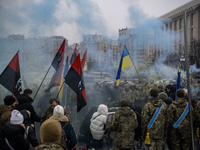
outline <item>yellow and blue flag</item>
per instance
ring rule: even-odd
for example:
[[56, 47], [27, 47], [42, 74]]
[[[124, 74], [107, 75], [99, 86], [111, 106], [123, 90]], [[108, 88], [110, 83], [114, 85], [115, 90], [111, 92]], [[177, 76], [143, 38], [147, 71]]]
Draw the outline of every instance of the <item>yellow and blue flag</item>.
[[120, 62], [118, 72], [116, 77], [117, 83], [116, 81], [116, 85], [117, 87], [120, 83], [120, 75], [122, 70], [132, 65], [133, 65], [130, 55], [125, 45], [124, 46], [123, 51]]
[[[180, 67], [179, 65], [178, 74], [176, 87], [176, 91], [181, 88], [181, 74]], [[176, 101], [177, 97], [175, 94], [175, 99]]]
[[61, 105], [65, 108], [66, 108], [66, 103], [67, 89], [67, 85], [64, 81], [64, 77], [65, 77], [69, 69], [68, 57], [67, 55], [66, 64], [65, 62], [65, 67], [63, 75], [61, 79], [61, 83], [59, 87], [59, 92], [60, 90], [59, 95], [59, 97]]

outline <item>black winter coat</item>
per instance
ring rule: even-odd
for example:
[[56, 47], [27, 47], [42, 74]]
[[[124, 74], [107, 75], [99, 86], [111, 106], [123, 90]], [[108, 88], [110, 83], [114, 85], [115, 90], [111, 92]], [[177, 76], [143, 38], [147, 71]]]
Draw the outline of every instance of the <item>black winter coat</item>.
[[24, 109], [27, 110], [29, 110], [31, 113], [31, 117], [30, 119], [32, 124], [34, 124], [35, 120], [36, 122], [40, 122], [41, 117], [38, 116], [35, 111], [33, 106], [32, 106], [31, 102], [33, 102], [33, 99], [29, 97], [26, 95], [23, 94], [17, 97], [19, 104], [15, 106], [16, 109], [20, 111]]
[[26, 128], [26, 133], [28, 141], [30, 142], [33, 147], [37, 147], [35, 146], [39, 145], [39, 143], [36, 137], [36, 135], [33, 128], [30, 126], [30, 119], [29, 115], [26, 110], [21, 110], [20, 112], [23, 116], [24, 117], [24, 121], [23, 122]]
[[28, 150], [30, 145], [28, 141], [24, 137], [24, 133], [25, 131], [23, 127], [19, 125], [13, 125], [7, 122], [6, 122], [2, 128], [0, 136], [0, 149], [3, 150], [10, 150], [10, 149], [7, 144], [5, 140], [6, 137], [8, 141], [11, 146], [16, 150]]

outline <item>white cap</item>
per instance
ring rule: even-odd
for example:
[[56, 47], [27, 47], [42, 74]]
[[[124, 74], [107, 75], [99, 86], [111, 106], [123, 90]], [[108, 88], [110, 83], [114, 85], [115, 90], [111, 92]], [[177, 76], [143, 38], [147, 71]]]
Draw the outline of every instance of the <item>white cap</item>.
[[61, 105], [58, 105], [54, 108], [53, 115], [64, 115], [64, 109]]
[[19, 124], [23, 123], [24, 119], [23, 115], [17, 110], [13, 110], [11, 114], [10, 123], [15, 125], [19, 125]]

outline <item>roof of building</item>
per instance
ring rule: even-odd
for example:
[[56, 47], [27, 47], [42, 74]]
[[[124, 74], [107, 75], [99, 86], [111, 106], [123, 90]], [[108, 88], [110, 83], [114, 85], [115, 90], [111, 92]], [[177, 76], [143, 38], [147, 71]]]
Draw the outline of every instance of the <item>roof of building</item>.
[[183, 15], [183, 13], [186, 9], [187, 13], [189, 11], [195, 10], [199, 5], [200, 7], [200, 0], [192, 0], [192, 1], [185, 4], [167, 13], [159, 17], [160, 18], [172, 18], [179, 17], [177, 16]]

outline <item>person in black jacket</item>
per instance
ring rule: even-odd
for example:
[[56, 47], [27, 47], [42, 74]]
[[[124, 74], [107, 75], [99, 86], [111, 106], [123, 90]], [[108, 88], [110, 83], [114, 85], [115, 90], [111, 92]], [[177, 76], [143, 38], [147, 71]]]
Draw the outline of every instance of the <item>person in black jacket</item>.
[[12, 149], [17, 150], [28, 150], [30, 145], [27, 139], [26, 138], [25, 131], [25, 127], [23, 123], [24, 118], [23, 117], [21, 113], [17, 110], [13, 110], [11, 114], [10, 123], [8, 122], [6, 122], [2, 128], [0, 136], [0, 149], [3, 150], [8, 150]]
[[28, 139], [32, 146], [33, 147], [37, 147], [35, 146], [39, 145], [39, 143], [37, 139], [36, 140], [36, 135], [33, 128], [32, 129], [30, 119], [31, 113], [27, 110], [24, 109], [19, 112], [23, 115], [24, 119], [23, 124], [24, 122], [26, 133], [27, 139]]
[[25, 89], [23, 93], [24, 94], [22, 94], [17, 97], [19, 104], [16, 105], [15, 108], [20, 111], [24, 109], [30, 111], [31, 115], [30, 119], [31, 123], [32, 125], [33, 123], [32, 127], [34, 127], [34, 122], [40, 122], [41, 117], [39, 117], [36, 113], [34, 108], [31, 103], [33, 102], [32, 95], [32, 90], [28, 89]]

